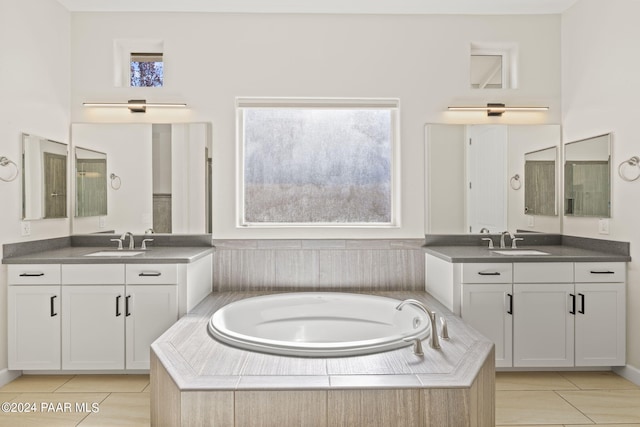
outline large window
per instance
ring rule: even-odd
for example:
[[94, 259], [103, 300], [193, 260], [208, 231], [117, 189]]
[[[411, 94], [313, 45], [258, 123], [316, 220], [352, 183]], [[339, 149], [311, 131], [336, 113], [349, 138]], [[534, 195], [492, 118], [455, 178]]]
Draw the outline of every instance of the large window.
[[241, 163], [240, 171], [239, 220], [241, 226], [396, 226], [396, 173], [398, 100], [290, 100], [238, 99], [239, 148]]

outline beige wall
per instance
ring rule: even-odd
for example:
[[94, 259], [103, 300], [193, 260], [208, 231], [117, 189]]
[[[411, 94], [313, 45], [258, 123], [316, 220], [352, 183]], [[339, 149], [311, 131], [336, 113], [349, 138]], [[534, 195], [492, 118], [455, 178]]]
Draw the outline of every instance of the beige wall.
[[627, 283], [627, 354], [628, 372], [640, 382], [640, 274], [637, 269], [640, 264], [640, 229], [638, 222], [640, 180], [631, 183], [622, 180], [617, 174], [617, 167], [623, 161], [634, 155], [640, 155], [637, 124], [639, 113], [640, 87], [636, 84], [640, 60], [636, 54], [640, 31], [636, 19], [640, 14], [640, 3], [633, 0], [612, 0], [605, 2], [594, 0], [581, 0], [562, 15], [562, 87], [563, 141], [569, 142], [613, 131], [612, 154], [612, 198], [610, 228], [610, 235], [598, 235], [598, 218], [564, 218], [564, 234], [626, 241], [630, 242], [633, 261], [629, 264]]

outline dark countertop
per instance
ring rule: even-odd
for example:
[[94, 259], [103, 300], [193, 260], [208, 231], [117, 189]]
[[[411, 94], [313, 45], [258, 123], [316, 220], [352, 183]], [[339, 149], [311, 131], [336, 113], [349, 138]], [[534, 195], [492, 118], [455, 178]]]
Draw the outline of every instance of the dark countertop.
[[489, 249], [485, 246], [468, 246], [454, 245], [452, 246], [425, 246], [424, 249], [426, 253], [452, 263], [529, 262], [626, 262], [631, 261], [631, 256], [611, 252], [587, 249], [572, 246], [560, 245], [523, 246], [514, 250], [535, 250], [548, 253], [548, 255], [500, 255], [492, 251], [511, 250], [497, 248]]
[[116, 251], [112, 247], [71, 246], [28, 254], [3, 258], [2, 264], [97, 264], [158, 264], [191, 263], [213, 252], [214, 247], [207, 247], [151, 246], [147, 250], [133, 249], [143, 253], [133, 256], [84, 256], [99, 251], [120, 252], [125, 253], [130, 250]]

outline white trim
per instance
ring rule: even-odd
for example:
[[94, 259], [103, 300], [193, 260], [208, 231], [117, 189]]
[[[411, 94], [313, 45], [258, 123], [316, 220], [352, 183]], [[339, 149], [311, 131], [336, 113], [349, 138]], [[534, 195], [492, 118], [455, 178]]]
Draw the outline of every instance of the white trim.
[[13, 370], [3, 369], [4, 370], [0, 370], [0, 387], [2, 387], [11, 382], [22, 375], [22, 371], [17, 371]]
[[621, 367], [615, 367], [611, 370], [617, 374], [632, 382], [637, 385], [640, 385], [640, 369], [637, 368], [630, 365], [628, 365]]

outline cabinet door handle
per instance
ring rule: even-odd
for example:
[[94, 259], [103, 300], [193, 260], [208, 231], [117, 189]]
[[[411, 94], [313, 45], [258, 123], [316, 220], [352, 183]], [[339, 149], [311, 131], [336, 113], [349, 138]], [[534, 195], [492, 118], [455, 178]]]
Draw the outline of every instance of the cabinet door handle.
[[131, 296], [132, 295], [127, 295], [125, 299], [125, 316], [127, 317], [131, 315], [129, 308], [130, 307], [129, 303]]
[[569, 294], [571, 298], [571, 307], [572, 307], [570, 311], [569, 312], [570, 314], [575, 315], [576, 306], [576, 302], [575, 295], [573, 294]]
[[581, 302], [580, 300], [581, 307], [579, 311], [577, 311], [581, 314], [585, 314], [585, 295], [581, 293], [579, 293], [580, 298]]
[[141, 272], [140, 274], [139, 272], [139, 277], [157, 277], [161, 276], [161, 272]]
[[499, 272], [478, 272], [479, 275], [484, 276], [498, 276], [502, 274]]
[[40, 277], [45, 275], [45, 273], [41, 272], [34, 273], [30, 273], [26, 272], [28, 273], [22, 273], [18, 276], [23, 277]]
[[614, 271], [606, 270], [591, 270], [590, 273], [593, 274], [615, 274], [615, 272]]
[[55, 295], [50, 297], [50, 317], [54, 317], [58, 315], [57, 314], [55, 311], [55, 304], [54, 302], [57, 297], [57, 295]]
[[123, 296], [119, 295], [116, 298], [116, 317], [118, 317], [122, 314], [120, 311], [120, 301], [122, 297]]
[[507, 313], [511, 315], [513, 315], [513, 295], [508, 293], [507, 295], [508, 299], [508, 306]]

